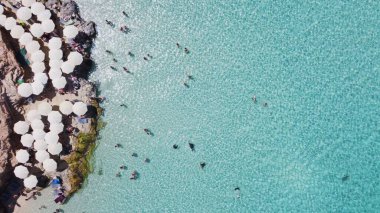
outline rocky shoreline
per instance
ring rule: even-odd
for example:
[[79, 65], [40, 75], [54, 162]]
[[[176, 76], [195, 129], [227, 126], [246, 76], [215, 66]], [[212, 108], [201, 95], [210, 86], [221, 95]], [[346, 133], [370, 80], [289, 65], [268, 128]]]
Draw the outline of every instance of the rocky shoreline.
[[[55, 173], [47, 174], [42, 174], [38, 182], [49, 182], [41, 179], [50, 179], [54, 176], [59, 176], [62, 178], [66, 196], [69, 196], [80, 188], [88, 174], [91, 172], [91, 157], [96, 145], [97, 134], [99, 129], [98, 124], [98, 118], [102, 115], [102, 110], [99, 106], [95, 84], [87, 80], [89, 74], [93, 65], [91, 58], [91, 49], [96, 33], [95, 23], [86, 21], [81, 18], [77, 4], [73, 1], [69, 0], [60, 1], [56, 0], [50, 0], [42, 2], [46, 7], [51, 10], [53, 19], [62, 26], [68, 23], [73, 24], [79, 28], [79, 34], [74, 38], [72, 43], [67, 44], [66, 50], [76, 50], [82, 54], [84, 59], [83, 63], [76, 69], [72, 75], [78, 79], [79, 84], [79, 88], [66, 91], [66, 94], [51, 93], [54, 89], [49, 81], [41, 97], [34, 97], [34, 104], [26, 104], [25, 99], [17, 94], [17, 81], [22, 77], [26, 80], [31, 76], [29, 67], [19, 63], [19, 53], [20, 47], [17, 42], [10, 36], [8, 31], [0, 27], [1, 34], [0, 39], [0, 87], [0, 193], [0, 212], [12, 212], [15, 205], [17, 206], [17, 199], [24, 199], [28, 192], [22, 187], [20, 187], [20, 180], [14, 176], [13, 169], [17, 163], [15, 159], [15, 151], [21, 147], [20, 140], [20, 136], [13, 133], [12, 130], [14, 123], [24, 117], [26, 111], [36, 107], [36, 103], [44, 99], [50, 100], [53, 104], [63, 100], [73, 101], [78, 99], [87, 104], [91, 112], [91, 116], [88, 117], [88, 122], [84, 124], [78, 122], [73, 118], [69, 118], [68, 122], [74, 127], [79, 129], [79, 134], [75, 136], [67, 134], [63, 137], [68, 140], [61, 143], [68, 148], [67, 152], [59, 156], [58, 168], [62, 168]], [[5, 6], [16, 7], [20, 2], [9, 0]], [[62, 29], [59, 29], [56, 33], [62, 36]], [[39, 189], [45, 188], [46, 184], [41, 184]], [[68, 81], [69, 87], [72, 82]], [[11, 10], [7, 11], [11, 14]]]

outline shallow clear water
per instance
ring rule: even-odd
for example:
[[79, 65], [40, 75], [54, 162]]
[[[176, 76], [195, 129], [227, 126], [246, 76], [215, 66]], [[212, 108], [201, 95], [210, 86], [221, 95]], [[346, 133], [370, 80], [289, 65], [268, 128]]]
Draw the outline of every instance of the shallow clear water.
[[[161, 0], [127, 1], [79, 0], [82, 16], [97, 23], [99, 33], [93, 53], [98, 68], [90, 78], [101, 83], [100, 91], [108, 99], [104, 104], [107, 126], [101, 133], [101, 139], [95, 154], [96, 172], [89, 177], [88, 184], [62, 208], [67, 212], [331, 212], [374, 212], [380, 208], [379, 179], [380, 163], [380, 73], [379, 49], [380, 41], [380, 1], [374, 1], [264, 1], [215, 1]], [[115, 22], [118, 27], [125, 24], [133, 30], [127, 35], [105, 24], [105, 19]], [[138, 181], [129, 181], [129, 174], [136, 169], [141, 175]], [[123, 171], [121, 179], [114, 176], [122, 163], [128, 166], [127, 171]], [[187, 55], [176, 47], [176, 41], [190, 49], [191, 53]], [[190, 89], [182, 85], [189, 73], [196, 79], [188, 82]], [[105, 49], [113, 51], [118, 63], [112, 62], [112, 56], [105, 54]], [[156, 136], [150, 137], [144, 133], [143, 128], [150, 128]], [[237, 199], [234, 189], [238, 185], [241, 190], [241, 198]], [[195, 144], [196, 152], [191, 152], [187, 144], [190, 141]], [[135, 75], [129, 75], [121, 69], [126, 65]], [[208, 163], [203, 171], [198, 167], [201, 161]], [[147, 62], [142, 59], [148, 53], [154, 57]], [[123, 144], [123, 149], [113, 148], [116, 143]], [[146, 156], [152, 160], [149, 164], [142, 162]], [[121, 10], [128, 12], [130, 18], [123, 17]], [[250, 98], [254, 95], [258, 96], [256, 105]], [[135, 54], [134, 59], [127, 55], [128, 50]], [[175, 143], [181, 147], [177, 150], [171, 148]], [[131, 156], [132, 152], [139, 154], [138, 159]], [[118, 67], [118, 71], [110, 70], [110, 66]], [[341, 179], [346, 175], [350, 176], [345, 182]], [[120, 107], [124, 102], [129, 108]], [[265, 101], [269, 107], [262, 107]]]

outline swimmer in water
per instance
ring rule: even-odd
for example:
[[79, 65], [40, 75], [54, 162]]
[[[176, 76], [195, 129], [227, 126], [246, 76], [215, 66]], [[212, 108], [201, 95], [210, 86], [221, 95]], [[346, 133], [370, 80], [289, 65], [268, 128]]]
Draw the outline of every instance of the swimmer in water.
[[122, 14], [127, 17], [129, 17], [129, 15], [124, 11], [123, 10]]
[[173, 149], [178, 149], [180, 147], [176, 144], [174, 144], [173, 147]]
[[110, 66], [111, 69], [115, 71], [117, 70], [117, 68], [113, 66]]
[[235, 187], [235, 190], [234, 188], [236, 195], [236, 196], [239, 200], [240, 196], [240, 188], [239, 187]]
[[186, 88], [190, 88], [189, 84], [185, 82], [183, 84]]
[[205, 162], [201, 162], [200, 165], [201, 169], [203, 169], [206, 165], [206, 163]]
[[252, 99], [255, 104], [257, 101], [256, 96], [253, 96]]
[[192, 151], [195, 151], [195, 145], [193, 143], [189, 143], [189, 146]]
[[114, 54], [109, 50], [104, 51], [109, 54]]

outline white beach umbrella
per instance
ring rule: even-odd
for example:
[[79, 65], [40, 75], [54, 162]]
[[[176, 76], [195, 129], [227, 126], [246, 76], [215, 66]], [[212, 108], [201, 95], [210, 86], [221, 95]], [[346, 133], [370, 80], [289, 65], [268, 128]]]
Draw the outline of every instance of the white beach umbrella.
[[5, 22], [7, 17], [4, 15], [0, 15], [0, 25], [3, 26], [5, 25]]
[[41, 163], [50, 158], [50, 154], [45, 150], [38, 150], [35, 155], [36, 160]]
[[49, 62], [49, 65], [51, 69], [60, 69], [61, 66], [63, 62], [63, 60], [59, 59], [60, 60], [54, 59], [52, 61], [52, 58]]
[[65, 87], [67, 82], [65, 77], [59, 77], [61, 78], [56, 78], [52, 80], [52, 82], [53, 86], [57, 89], [61, 89]]
[[20, 44], [25, 46], [27, 44], [33, 40], [33, 37], [30, 33], [26, 32], [24, 33], [20, 36], [19, 41]]
[[35, 23], [31, 25], [30, 30], [31, 33], [34, 37], [39, 38], [44, 34], [44, 32], [41, 24], [39, 23]]
[[67, 58], [69, 63], [70, 63], [75, 66], [80, 65], [83, 61], [83, 57], [80, 53], [73, 51], [75, 52], [70, 52]]
[[62, 63], [61, 68], [62, 72], [68, 74], [72, 73], [74, 70], [74, 66], [68, 61], [66, 61]]
[[41, 115], [45, 116], [49, 116], [48, 115], [52, 110], [52, 106], [48, 103], [45, 101], [41, 102], [40, 102], [38, 106], [38, 111]]
[[50, 158], [50, 157], [49, 153], [45, 150], [38, 150], [35, 155], [36, 160], [41, 163]]
[[43, 169], [44, 167], [45, 171], [49, 172], [53, 172], [56, 171], [57, 167], [57, 163], [52, 159], [45, 159], [47, 160], [43, 161]]
[[40, 45], [37, 41], [33, 40], [29, 42], [28, 42], [25, 47], [28, 53], [31, 54], [39, 50], [40, 49]]
[[74, 103], [73, 107], [73, 111], [76, 115], [80, 116], [84, 115], [87, 111], [87, 105], [85, 103], [81, 102], [77, 102], [75, 103]]
[[14, 124], [14, 128], [13, 129], [16, 134], [23, 135], [28, 132], [29, 128], [29, 124], [27, 122], [23, 121], [18, 121], [18, 122]]
[[10, 35], [11, 33], [12, 38], [19, 39], [23, 34], [25, 32], [23, 27], [19, 25], [14, 26], [11, 30]]
[[25, 179], [28, 176], [29, 172], [27, 168], [24, 166], [20, 165], [16, 167], [15, 166], [14, 172], [15, 176], [21, 179]]
[[50, 132], [58, 134], [62, 132], [63, 132], [64, 126], [62, 123], [55, 123], [51, 124], [49, 128], [50, 130]]
[[3, 14], [4, 10], [3, 6], [1, 4], [0, 6], [0, 14]]
[[44, 12], [45, 8], [45, 7], [42, 3], [38, 2], [34, 2], [36, 3], [32, 3], [31, 7], [31, 11], [34, 15], [38, 16], [40, 13]]
[[22, 7], [18, 9], [16, 13], [17, 18], [23, 21], [25, 21], [29, 20], [32, 16], [32, 14], [30, 8], [26, 7]]
[[26, 150], [20, 149], [22, 150], [18, 150], [16, 153], [16, 160], [21, 163], [26, 163], [29, 159], [30, 155], [29, 154]]
[[41, 114], [36, 110], [29, 110], [27, 114], [26, 115], [26, 120], [30, 122], [36, 119], [41, 119]]
[[57, 37], [53, 37], [49, 40], [48, 45], [48, 46], [50, 50], [55, 49], [60, 49], [62, 45], [62, 41], [61, 38]]
[[62, 152], [62, 144], [60, 143], [51, 143], [53, 144], [48, 144], [48, 152], [53, 155], [57, 155], [60, 154], [61, 150]]
[[45, 53], [44, 55], [43, 51], [39, 50], [31, 54], [31, 60], [34, 62], [43, 62], [45, 58]]
[[55, 26], [54, 22], [50, 19], [42, 21], [41, 26], [42, 24], [42, 28], [45, 33], [50, 33], [54, 31]]
[[35, 129], [37, 130], [33, 130], [32, 134], [34, 139], [37, 141], [38, 140], [43, 140], [46, 134], [42, 129]]
[[31, 84], [33, 92], [34, 95], [38, 95], [41, 94], [44, 88], [44, 86], [41, 82], [35, 81], [36, 82], [32, 82]]
[[15, 25], [16, 27], [16, 19], [12, 18], [14, 17], [9, 17], [7, 18], [6, 19], [4, 25], [4, 26], [6, 30], [11, 30]]
[[59, 110], [60, 110], [62, 114], [67, 115], [71, 114], [73, 111], [73, 104], [69, 101], [64, 101], [62, 102], [61, 102], [59, 106]]
[[36, 177], [37, 176], [31, 175], [29, 177], [25, 178], [23, 182], [24, 182], [24, 186], [27, 188], [31, 189], [37, 186], [38, 181]]
[[58, 60], [62, 59], [63, 55], [63, 51], [60, 49], [53, 49], [49, 51], [49, 58], [52, 60]]
[[53, 68], [55, 69], [50, 69], [49, 74], [50, 79], [53, 79], [51, 80], [59, 78], [62, 76], [62, 73], [60, 69], [59, 69]]
[[68, 25], [70, 26], [66, 26], [63, 31], [63, 35], [68, 38], [71, 39], [76, 37], [79, 31], [78, 32], [78, 28], [73, 25]]
[[37, 19], [37, 20], [41, 22], [47, 20], [49, 20], [51, 18], [51, 14], [50, 10], [44, 10], [44, 11], [38, 14]]
[[34, 149], [37, 150], [46, 150], [48, 146], [48, 144], [43, 140], [36, 140], [33, 145]]
[[36, 2], [36, 0], [22, 0], [22, 5], [26, 7], [31, 7], [32, 4]]
[[37, 130], [38, 129], [43, 130], [44, 128], [44, 124], [41, 120], [37, 119], [33, 120], [31, 123], [31, 127], [33, 130]]
[[28, 96], [32, 95], [33, 91], [33, 89], [31, 85], [32, 84], [26, 83], [22, 83], [22, 84], [18, 86], [17, 91], [18, 89], [18, 94], [23, 97], [30, 97]]
[[31, 66], [32, 72], [36, 73], [40, 73], [45, 71], [45, 64], [42, 62], [34, 62]]
[[47, 133], [46, 133], [45, 137], [45, 141], [48, 145], [53, 144], [54, 144], [58, 143], [59, 137], [57, 133], [53, 132], [49, 132]]
[[21, 141], [20, 141], [24, 147], [32, 147], [34, 140], [33, 136], [30, 134], [26, 134], [21, 136]]
[[48, 116], [48, 120], [50, 123], [51, 124], [56, 123], [60, 123], [62, 120], [62, 114], [57, 111], [51, 111]]
[[48, 75], [47, 77], [46, 73], [36, 73], [34, 76], [34, 80], [35, 82], [39, 82], [43, 84], [46, 84], [48, 80]]

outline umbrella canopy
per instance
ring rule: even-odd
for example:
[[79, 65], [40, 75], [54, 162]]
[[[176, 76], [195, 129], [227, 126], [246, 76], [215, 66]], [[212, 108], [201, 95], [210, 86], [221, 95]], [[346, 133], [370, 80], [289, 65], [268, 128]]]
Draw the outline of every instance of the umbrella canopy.
[[58, 143], [59, 137], [57, 133], [52, 132], [48, 132], [45, 136], [45, 141], [48, 145], [53, 144], [54, 144]]
[[50, 158], [50, 157], [49, 153], [45, 150], [38, 150], [35, 155], [36, 160], [41, 163]]
[[37, 51], [31, 54], [31, 58], [32, 62], [43, 62], [45, 58], [45, 54], [40, 50]]
[[29, 20], [32, 16], [31, 10], [27, 7], [22, 7], [18, 9], [16, 13], [17, 18], [23, 21], [25, 21]]
[[37, 141], [38, 140], [43, 140], [46, 134], [42, 129], [35, 129], [37, 130], [33, 130], [32, 134], [34, 139]]
[[78, 33], [78, 28], [73, 25], [68, 25], [70, 26], [66, 26], [63, 31], [63, 35], [68, 38], [71, 39], [76, 37]]
[[26, 115], [26, 120], [30, 122], [36, 119], [41, 119], [41, 117], [40, 113], [36, 110], [30, 110]]
[[67, 115], [71, 114], [73, 111], [73, 104], [69, 101], [64, 101], [62, 102], [61, 102], [59, 106], [59, 110], [60, 110], [62, 114]]
[[34, 15], [38, 16], [40, 13], [44, 12], [45, 8], [45, 7], [42, 3], [38, 2], [34, 2], [36, 3], [32, 3], [31, 6], [31, 11]]
[[42, 21], [42, 28], [45, 33], [50, 33], [54, 31], [55, 26], [54, 22], [50, 19]]
[[31, 66], [32, 72], [36, 73], [40, 73], [45, 71], [45, 64], [42, 62], [34, 62]]
[[61, 77], [62, 75], [62, 73], [60, 69], [59, 69], [53, 68], [55, 69], [50, 69], [49, 74], [50, 79], [56, 79]]
[[57, 37], [53, 37], [49, 40], [48, 45], [48, 46], [50, 50], [55, 49], [60, 49], [62, 45], [62, 41], [61, 38]]
[[30, 134], [24, 134], [26, 135], [22, 135], [21, 138], [21, 142], [24, 147], [28, 147], [28, 148], [32, 147], [34, 140], [33, 136]]
[[46, 116], [52, 111], [52, 106], [48, 103], [46, 101], [42, 101], [44, 102], [39, 103], [38, 107], [38, 111], [41, 115]]
[[28, 96], [32, 95], [33, 91], [33, 89], [31, 85], [32, 84], [26, 83], [22, 83], [22, 84], [18, 86], [17, 91], [18, 89], [18, 94], [23, 97], [30, 97]]
[[30, 155], [29, 154], [26, 150], [18, 150], [16, 153], [16, 160], [21, 163], [26, 163], [29, 159]]
[[9, 17], [7, 18], [6, 19], [4, 25], [4, 26], [6, 30], [11, 30], [15, 25], [16, 27], [16, 19], [12, 18], [14, 17]]
[[27, 32], [25, 33], [24, 33], [20, 36], [19, 41], [20, 44], [25, 46], [27, 44], [33, 40], [33, 38], [31, 34]]
[[22, 0], [22, 5], [26, 7], [30, 7], [32, 4], [36, 2], [36, 0]]
[[24, 186], [27, 188], [31, 189], [37, 186], [38, 181], [36, 177], [37, 176], [31, 175], [29, 177], [25, 178], [23, 182], [24, 182]]
[[48, 120], [50, 123], [51, 124], [56, 123], [60, 123], [62, 120], [62, 114], [57, 111], [51, 111], [48, 115]]
[[25, 179], [28, 176], [29, 172], [27, 168], [24, 166], [20, 165], [16, 167], [15, 166], [14, 172], [15, 176], [21, 179]]
[[33, 40], [31, 41], [28, 43], [27, 43], [25, 47], [28, 53], [31, 54], [39, 50], [40, 49], [40, 45], [37, 41]]
[[48, 144], [43, 140], [37, 140], [35, 141], [33, 146], [35, 150], [46, 150], [48, 146]]
[[80, 65], [83, 61], [83, 57], [80, 53], [76, 52], [70, 52], [67, 58], [69, 62], [70, 63], [75, 66]]
[[53, 86], [57, 89], [61, 89], [65, 87], [67, 82], [65, 77], [59, 77], [61, 78], [57, 78], [52, 80]]
[[0, 15], [0, 25], [3, 26], [5, 25], [5, 22], [7, 17], [4, 15]]
[[40, 82], [36, 81], [32, 83], [31, 84], [34, 96], [35, 95], [37, 95], [41, 94], [44, 88], [44, 85]]
[[60, 69], [61, 66], [63, 62], [63, 60], [59, 59], [60, 60], [54, 59], [56, 60], [51, 60], [49, 61], [49, 65], [51, 69]]
[[58, 60], [62, 59], [63, 55], [63, 51], [60, 49], [53, 49], [49, 51], [49, 58], [52, 60]]
[[44, 167], [45, 171], [49, 172], [53, 172], [56, 171], [57, 167], [57, 163], [52, 159], [45, 159], [47, 160], [43, 161], [43, 169]]
[[28, 132], [29, 128], [29, 124], [27, 122], [23, 121], [18, 121], [18, 122], [14, 124], [14, 128], [13, 129], [16, 134], [17, 134], [23, 135]]
[[66, 61], [62, 63], [61, 68], [62, 72], [68, 74], [72, 73], [74, 70], [74, 66], [68, 61]]
[[34, 76], [34, 81], [37, 82], [41, 83], [42, 84], [46, 84], [48, 80], [48, 75], [47, 77], [46, 73], [36, 73]]
[[73, 111], [76, 115], [80, 116], [84, 115], [87, 111], [87, 105], [85, 103], [81, 102], [76, 102], [73, 106]]
[[43, 35], [44, 32], [41, 24], [37, 23], [35, 23], [31, 25], [30, 30], [31, 33], [34, 37], [39, 38]]
[[31, 124], [32, 129], [35, 130], [39, 129], [42, 130], [44, 129], [44, 125], [42, 121], [40, 119], [36, 119], [32, 121]]
[[21, 25], [17, 25], [12, 28], [10, 33], [13, 39], [14, 38], [19, 39], [23, 34], [25, 32], [23, 28], [24, 27], [19, 26]]
[[55, 124], [51, 124], [49, 128], [50, 130], [50, 132], [58, 134], [62, 132], [63, 132], [64, 126], [62, 123], [53, 123]]
[[50, 10], [44, 10], [44, 11], [38, 14], [37, 19], [37, 20], [41, 22], [47, 20], [49, 20], [51, 18], [51, 14]]
[[48, 144], [48, 152], [53, 155], [58, 155], [62, 150], [62, 144], [60, 143], [55, 143], [51, 144]]

